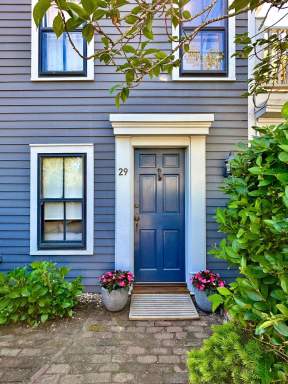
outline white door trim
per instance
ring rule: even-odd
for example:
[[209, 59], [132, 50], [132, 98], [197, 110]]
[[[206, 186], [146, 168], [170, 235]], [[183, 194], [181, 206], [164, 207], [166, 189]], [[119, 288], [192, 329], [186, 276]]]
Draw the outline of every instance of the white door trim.
[[[174, 120], [174, 129], [171, 125], [173, 119], [169, 124], [170, 129], [168, 135], [164, 127], [161, 135], [151, 134], [151, 127], [146, 130], [147, 134], [143, 136], [143, 123], [148, 120], [156, 128], [163, 124], [158, 115], [138, 115], [138, 123], [134, 115], [110, 115], [110, 122], [117, 133], [115, 138], [116, 142], [115, 154], [116, 158], [116, 197], [115, 220], [115, 268], [134, 271], [134, 149], [144, 147], [154, 148], [176, 147], [186, 149], [185, 180], [185, 259], [186, 281], [191, 290], [190, 278], [193, 273], [206, 268], [206, 136], [214, 119], [214, 115], [197, 115], [200, 123], [198, 133], [195, 127], [196, 122], [190, 116], [190, 120], [183, 118], [183, 115], [179, 114], [179, 122], [185, 120], [187, 125], [190, 121], [192, 126], [189, 135], [179, 135], [177, 127], [177, 121]], [[119, 168], [127, 168], [128, 172], [126, 176], [119, 175]], [[133, 121], [133, 126], [129, 124], [130, 135], [127, 135], [127, 123]], [[206, 135], [202, 133], [204, 128], [206, 131]], [[151, 116], [155, 116], [154, 122]], [[113, 126], [115, 121], [117, 127]]]

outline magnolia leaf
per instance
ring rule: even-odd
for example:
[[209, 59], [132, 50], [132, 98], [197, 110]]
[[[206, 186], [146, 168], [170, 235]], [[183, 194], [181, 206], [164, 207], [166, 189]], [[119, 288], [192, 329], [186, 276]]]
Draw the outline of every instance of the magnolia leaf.
[[83, 28], [82, 33], [83, 36], [88, 43], [93, 39], [94, 35], [94, 29], [93, 24], [90, 23], [88, 24]]
[[45, 14], [50, 7], [51, 5], [51, 1], [49, 0], [38, 0], [33, 10], [33, 17], [36, 25], [39, 26]]
[[64, 24], [62, 19], [59, 13], [58, 13], [56, 17], [54, 18], [53, 23], [53, 29], [58, 39], [61, 36], [64, 31]]
[[243, 292], [247, 295], [247, 297], [250, 299], [254, 301], [262, 301], [264, 300], [261, 294], [254, 290], [250, 290], [248, 289]]

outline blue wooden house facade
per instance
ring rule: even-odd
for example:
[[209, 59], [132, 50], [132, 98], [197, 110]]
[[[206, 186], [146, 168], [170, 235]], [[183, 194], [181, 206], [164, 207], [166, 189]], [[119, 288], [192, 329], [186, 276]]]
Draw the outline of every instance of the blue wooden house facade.
[[[122, 79], [111, 66], [84, 61], [72, 51], [65, 36], [57, 41], [51, 28], [51, 19], [48, 14], [38, 31], [31, 19], [31, 0], [2, 0], [0, 6], [0, 265], [0, 270], [5, 271], [38, 260], [49, 260], [71, 267], [70, 277], [81, 275], [88, 290], [96, 290], [97, 277], [105, 271], [117, 268], [128, 269], [134, 272], [138, 282], [168, 283], [189, 282], [191, 275], [201, 269], [209, 268], [229, 279], [236, 275], [223, 261], [215, 259], [206, 252], [221, 238], [213, 216], [216, 208], [225, 205], [225, 196], [218, 189], [224, 178], [225, 159], [239, 141], [248, 141], [248, 100], [241, 95], [247, 90], [248, 65], [246, 60], [231, 57], [236, 48], [234, 41], [235, 34], [247, 31], [247, 16], [243, 15], [222, 24], [215, 30], [202, 31], [192, 47], [198, 56], [188, 55], [184, 58], [180, 69], [175, 69], [172, 77], [163, 76], [153, 80], [147, 79], [131, 93], [129, 100], [118, 110], [109, 91], [110, 87]], [[166, 51], [171, 50], [171, 43], [167, 41], [164, 22], [157, 20], [155, 45]], [[91, 53], [97, 45], [97, 37], [88, 45], [82, 40], [81, 31], [75, 31], [73, 38], [82, 53]], [[213, 67], [207, 62], [210, 51], [217, 51], [220, 58]], [[226, 1], [219, 0], [220, 7], [227, 7]]]

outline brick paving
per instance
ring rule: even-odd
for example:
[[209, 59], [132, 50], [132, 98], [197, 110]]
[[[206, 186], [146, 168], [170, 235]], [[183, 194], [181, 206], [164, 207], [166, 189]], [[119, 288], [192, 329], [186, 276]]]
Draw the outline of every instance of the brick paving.
[[59, 320], [37, 328], [31, 328], [14, 325], [0, 328], [0, 383], [63, 384], [115, 383], [152, 384], [187, 384], [186, 353], [191, 347], [200, 346], [204, 338], [209, 337], [211, 324], [220, 323], [219, 316], [201, 314], [200, 320], [174, 321], [128, 321], [128, 308], [120, 313], [112, 314], [89, 303], [78, 308], [74, 319], [68, 320]]

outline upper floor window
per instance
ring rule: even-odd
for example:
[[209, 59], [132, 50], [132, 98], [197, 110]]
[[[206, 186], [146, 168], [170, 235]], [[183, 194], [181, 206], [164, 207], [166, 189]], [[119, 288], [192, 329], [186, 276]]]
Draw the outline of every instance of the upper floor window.
[[[179, 49], [175, 51], [175, 56], [180, 59], [180, 68], [173, 68], [172, 80], [195, 81], [227, 81], [235, 80], [236, 65], [234, 56], [235, 50], [235, 16], [228, 19], [219, 20], [209, 24], [202, 28], [189, 43], [189, 52]], [[182, 23], [178, 28], [174, 29], [173, 34], [182, 37], [190, 37], [194, 30], [205, 22], [226, 15], [229, 10], [229, 5], [232, 0], [216, 0], [212, 9], [207, 9], [211, 4], [211, 0], [191, 0], [185, 5], [183, 10], [189, 11], [192, 19]], [[177, 42], [172, 42], [172, 49], [176, 49], [178, 44]]]
[[[57, 14], [57, 8], [50, 8], [44, 17], [39, 30], [39, 76], [73, 76], [77, 75], [82, 76], [86, 76], [87, 72], [87, 61], [82, 58], [74, 49], [69, 40], [68, 34], [64, 32], [58, 39], [52, 28], [54, 18]], [[79, 28], [69, 34], [75, 46], [82, 56], [87, 56], [87, 43], [82, 35], [82, 29]]]
[[[200, 31], [190, 43], [190, 48], [189, 52], [181, 52], [181, 75], [206, 76], [226, 76], [228, 69], [228, 59], [227, 55], [228, 49], [228, 24], [227, 20], [221, 20], [208, 25]], [[216, 18], [226, 14], [228, 9], [227, 0], [217, 0], [213, 8], [208, 12], [200, 13], [211, 4], [211, 0], [191, 0], [185, 5], [185, 9], [189, 11], [191, 16], [201, 14], [198, 18], [183, 23], [180, 30], [181, 36], [189, 35], [194, 32], [192, 31], [207, 20]]]
[[[82, 80], [94, 80], [94, 60], [85, 60], [85, 57], [89, 57], [93, 55], [94, 51], [94, 39], [88, 44], [82, 35], [83, 26], [80, 26], [68, 34], [64, 32], [58, 39], [53, 30], [53, 22], [58, 12], [57, 7], [51, 7], [43, 18], [41, 25], [37, 28], [32, 17], [32, 43], [31, 80], [42, 81], [57, 80], [61, 81]], [[33, 10], [36, 0], [32, 0], [32, 10]], [[75, 51], [74, 47], [76, 48], [78, 52]], [[73, 43], [72, 45], [70, 39]]]

